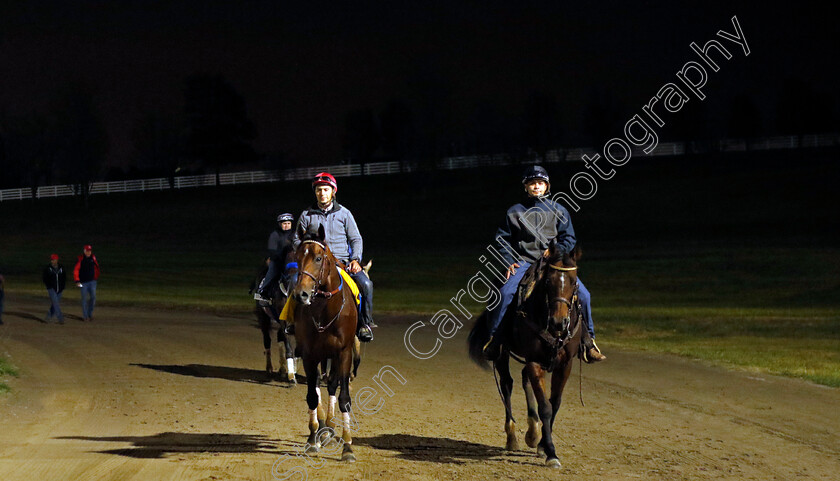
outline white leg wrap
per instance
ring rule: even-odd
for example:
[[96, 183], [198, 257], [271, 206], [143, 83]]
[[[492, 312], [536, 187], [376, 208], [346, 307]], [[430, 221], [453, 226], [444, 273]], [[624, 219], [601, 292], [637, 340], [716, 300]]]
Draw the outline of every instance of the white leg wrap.
[[295, 362], [293, 358], [287, 358], [287, 372], [290, 374], [294, 375], [295, 373], [295, 366], [296, 368]]
[[321, 402], [321, 394], [320, 387], [316, 387], [315, 389], [318, 397], [318, 403], [320, 406]]
[[[343, 424], [342, 429], [343, 427], [345, 438], [350, 432], [350, 413], [348, 412], [343, 412], [342, 415]], [[349, 445], [352, 442], [348, 442]]]
[[335, 412], [335, 408], [337, 403], [337, 396], [333, 395], [329, 397], [329, 411], [328, 411], [332, 416]]

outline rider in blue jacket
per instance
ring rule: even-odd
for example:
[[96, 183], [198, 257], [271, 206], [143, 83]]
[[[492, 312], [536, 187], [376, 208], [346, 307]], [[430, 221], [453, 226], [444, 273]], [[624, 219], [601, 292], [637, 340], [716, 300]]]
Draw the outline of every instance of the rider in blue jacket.
[[[509, 265], [506, 275], [507, 280], [500, 288], [501, 300], [488, 313], [488, 318], [491, 336], [484, 348], [485, 357], [496, 359], [501, 343], [495, 334], [517, 290], [518, 286], [526, 271], [546, 250], [550, 241], [555, 238], [557, 248], [564, 253], [571, 253], [577, 242], [569, 214], [566, 208], [547, 197], [550, 186], [548, 173], [543, 167], [536, 165], [528, 168], [523, 175], [522, 183], [528, 196], [524, 201], [509, 208], [504, 221], [496, 234], [498, 252]], [[595, 362], [606, 359], [594, 342], [594, 324], [592, 319], [589, 292], [578, 277], [579, 287], [578, 295], [582, 305], [582, 313], [587, 324], [589, 336], [585, 336], [585, 353], [588, 361]]]

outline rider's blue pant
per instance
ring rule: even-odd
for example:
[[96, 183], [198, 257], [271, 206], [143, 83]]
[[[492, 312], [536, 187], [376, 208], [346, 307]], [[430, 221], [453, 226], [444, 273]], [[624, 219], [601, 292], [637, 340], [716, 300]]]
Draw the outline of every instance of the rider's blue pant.
[[[527, 262], [519, 261], [520, 267], [516, 269], [516, 273], [510, 276], [505, 283], [501, 286], [499, 290], [501, 297], [500, 301], [493, 309], [488, 312], [488, 322], [491, 335], [495, 334], [506, 312], [516, 293], [520, 281], [531, 264]], [[581, 302], [582, 314], [586, 323], [590, 336], [594, 338], [594, 324], [591, 312], [591, 299], [590, 292], [585, 287], [581, 280], [578, 277], [578, 282], [579, 286], [578, 295]]]

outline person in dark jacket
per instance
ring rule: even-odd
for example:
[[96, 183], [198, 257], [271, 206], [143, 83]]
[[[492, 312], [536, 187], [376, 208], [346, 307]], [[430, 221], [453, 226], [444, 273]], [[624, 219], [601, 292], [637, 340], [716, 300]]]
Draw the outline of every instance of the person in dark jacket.
[[270, 301], [269, 294], [272, 290], [268, 288], [276, 279], [278, 275], [282, 276], [282, 282], [287, 286], [296, 281], [296, 277], [288, 278], [286, 273], [289, 266], [285, 264], [285, 260], [290, 249], [292, 249], [292, 241], [293, 237], [292, 224], [294, 220], [294, 216], [289, 213], [284, 213], [277, 216], [278, 228], [270, 234], [268, 241], [268, 256], [270, 260], [263, 279], [256, 288], [254, 297], [256, 301], [266, 302]]
[[49, 309], [45, 318], [45, 322], [49, 323], [51, 318], [56, 318], [59, 324], [64, 324], [64, 317], [60, 307], [60, 302], [66, 283], [66, 272], [63, 265], [59, 263], [59, 256], [56, 254], [50, 254], [50, 262], [44, 269], [42, 275], [42, 279], [48, 293], [51, 304]]
[[83, 248], [83, 254], [79, 256], [74, 269], [74, 280], [77, 286], [81, 288], [81, 300], [83, 319], [86, 322], [92, 321], [92, 316], [96, 299], [96, 293], [97, 281], [100, 274], [100, 270], [97, 258], [92, 253], [92, 245], [85, 245]]
[[[498, 254], [507, 262], [509, 267], [506, 273], [506, 281], [500, 288], [501, 299], [488, 313], [491, 337], [484, 348], [485, 355], [490, 359], [496, 359], [501, 344], [495, 335], [527, 269], [545, 253], [551, 240], [555, 239], [557, 249], [564, 253], [571, 253], [577, 242], [569, 214], [566, 208], [547, 197], [550, 186], [549, 174], [543, 167], [536, 165], [528, 168], [523, 174], [522, 181], [527, 197], [524, 201], [509, 208], [503, 223], [496, 233]], [[582, 305], [582, 314], [587, 325], [588, 335], [584, 337], [586, 359], [589, 363], [606, 359], [594, 343], [594, 325], [591, 314], [591, 299], [589, 293], [578, 276], [579, 289], [578, 296]]]

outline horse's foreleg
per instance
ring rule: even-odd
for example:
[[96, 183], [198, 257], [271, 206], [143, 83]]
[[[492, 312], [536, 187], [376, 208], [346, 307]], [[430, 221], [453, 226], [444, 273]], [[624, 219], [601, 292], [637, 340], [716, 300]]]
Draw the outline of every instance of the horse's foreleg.
[[337, 371], [340, 376], [340, 384], [339, 405], [342, 416], [342, 438], [343, 444], [342, 461], [355, 462], [356, 459], [352, 449], [351, 411], [350, 378], [351, 365], [353, 362], [353, 350], [347, 349], [342, 354], [340, 362], [340, 369]]
[[309, 423], [310, 433], [305, 450], [306, 453], [319, 452], [322, 442], [320, 430], [324, 427], [324, 414], [321, 402], [320, 388], [318, 386], [319, 379], [317, 362], [305, 361], [304, 364], [307, 380], [307, 394], [306, 398], [309, 411]]
[[571, 372], [572, 365], [571, 356], [568, 356], [569, 361], [564, 364], [561, 368], [555, 369], [552, 375], [550, 403], [552, 407], [552, 415], [550, 421], [552, 426], [562, 401], [562, 394]]
[[555, 448], [551, 436], [551, 427], [552, 407], [546, 395], [545, 388], [544, 370], [537, 363], [529, 363], [526, 367], [528, 375], [537, 403], [540, 420], [542, 422], [541, 439], [538, 445], [538, 452], [541, 447], [546, 456], [546, 466], [556, 468], [560, 467], [560, 462], [556, 455]]
[[509, 356], [505, 351], [495, 363], [494, 367], [499, 374], [500, 382], [500, 387], [505, 410], [505, 424], [504, 428], [506, 433], [506, 450], [515, 450], [519, 449], [516, 433], [515, 423], [512, 415], [511, 402], [513, 379], [509, 371]]
[[331, 431], [331, 436], [335, 436], [337, 431], [335, 419], [337, 399], [336, 394], [339, 384], [339, 378], [331, 373], [328, 382], [327, 388], [329, 396], [326, 418], [326, 425]]
[[[285, 357], [286, 369], [286, 377], [289, 382], [296, 383], [296, 368], [294, 354], [289, 337], [283, 333], [283, 326], [281, 326], [278, 331], [278, 342], [282, 347], [284, 352], [281, 356], [281, 364], [283, 357]], [[282, 341], [280, 340], [282, 335]]]
[[538, 412], [538, 407], [534, 391], [527, 372], [528, 366], [522, 368], [522, 385], [526, 397], [528, 420], [528, 429], [525, 436], [526, 445], [531, 448], [536, 448], [541, 438], [541, 424]]
[[264, 352], [266, 359], [266, 365], [265, 369], [267, 374], [272, 374], [274, 369], [271, 359], [271, 338], [270, 319], [268, 319], [258, 311], [257, 315], [263, 338]]

